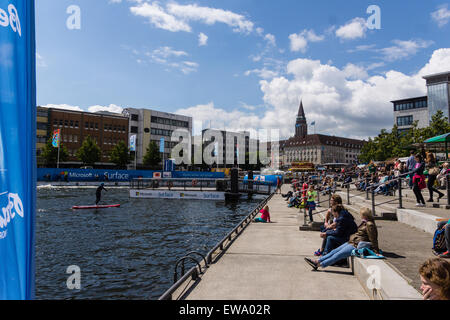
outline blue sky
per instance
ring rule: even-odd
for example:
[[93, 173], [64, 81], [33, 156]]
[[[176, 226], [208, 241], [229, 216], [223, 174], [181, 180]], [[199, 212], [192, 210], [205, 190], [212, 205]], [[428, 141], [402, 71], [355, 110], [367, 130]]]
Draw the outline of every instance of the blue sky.
[[[392, 128], [393, 118], [391, 100], [425, 94], [424, 74], [450, 70], [449, 52], [450, 8], [447, 1], [378, 1], [348, 0], [344, 1], [252, 0], [205, 1], [95, 0], [38, 0], [37, 5], [36, 24], [38, 61], [37, 84], [39, 105], [64, 107], [85, 110], [119, 110], [126, 107], [148, 108], [190, 115], [213, 126], [232, 130], [254, 128], [280, 129], [282, 137], [292, 136], [299, 100], [303, 99], [308, 122], [316, 121], [316, 132], [360, 138], [376, 135], [383, 127]], [[370, 15], [366, 11], [370, 5], [378, 5], [381, 11], [381, 29], [369, 30], [365, 24]], [[65, 23], [70, 15], [66, 11], [71, 4], [80, 7], [81, 29], [69, 30]]]

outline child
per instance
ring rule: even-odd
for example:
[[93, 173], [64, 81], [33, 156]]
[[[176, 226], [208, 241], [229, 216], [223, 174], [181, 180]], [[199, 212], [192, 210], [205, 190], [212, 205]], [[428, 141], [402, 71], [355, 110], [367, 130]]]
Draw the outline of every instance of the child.
[[265, 223], [269, 222], [270, 224], [270, 216], [269, 207], [267, 205], [259, 212], [261, 213], [261, 217], [255, 219], [255, 222], [261, 222]]

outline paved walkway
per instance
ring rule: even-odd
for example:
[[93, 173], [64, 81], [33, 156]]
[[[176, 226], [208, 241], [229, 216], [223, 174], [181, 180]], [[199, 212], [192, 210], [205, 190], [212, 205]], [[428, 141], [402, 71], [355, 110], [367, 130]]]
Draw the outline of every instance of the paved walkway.
[[[304, 261], [304, 257], [311, 257], [312, 253], [320, 247], [321, 241], [317, 232], [299, 231], [299, 225], [303, 225], [303, 215], [299, 216], [298, 209], [292, 208], [287, 208], [285, 200], [279, 195], [275, 195], [269, 202], [272, 221], [271, 224], [251, 223], [246, 229], [235, 241], [218, 262], [210, 266], [200, 281], [186, 299], [203, 300], [302, 300], [310, 299], [317, 300], [327, 299], [336, 300], [354, 300], [369, 299], [358, 281], [351, 273], [350, 268], [339, 268], [331, 267], [319, 272], [313, 272], [308, 264]], [[285, 185], [282, 192], [289, 190], [289, 186]]]

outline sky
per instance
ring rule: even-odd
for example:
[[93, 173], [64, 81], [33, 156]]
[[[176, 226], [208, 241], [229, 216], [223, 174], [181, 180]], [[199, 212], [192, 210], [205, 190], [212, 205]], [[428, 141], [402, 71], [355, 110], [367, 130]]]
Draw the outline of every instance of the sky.
[[37, 105], [95, 112], [103, 110], [118, 112], [127, 107], [144, 108], [187, 115], [209, 127], [234, 131], [249, 129], [279, 129], [281, 138], [293, 136], [298, 108], [302, 99], [308, 123], [315, 122], [315, 128], [309, 125], [309, 132], [363, 139], [377, 135], [382, 128], [391, 129], [394, 122], [392, 100], [426, 95], [424, 75], [450, 71], [450, 3], [443, 0], [400, 0], [396, 1], [334, 0], [309, 1], [299, 0], [192, 0], [163, 1], [141, 0], [38, 0], [36, 6], [37, 60]]

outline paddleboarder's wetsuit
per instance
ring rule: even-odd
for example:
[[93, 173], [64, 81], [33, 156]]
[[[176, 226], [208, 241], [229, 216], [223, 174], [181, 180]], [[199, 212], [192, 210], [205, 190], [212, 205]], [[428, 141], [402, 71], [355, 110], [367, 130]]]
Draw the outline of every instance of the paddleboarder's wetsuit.
[[104, 185], [103, 184], [99, 186], [96, 191], [96, 204], [97, 206], [101, 199], [101, 194], [102, 190], [108, 191], [104, 188]]

